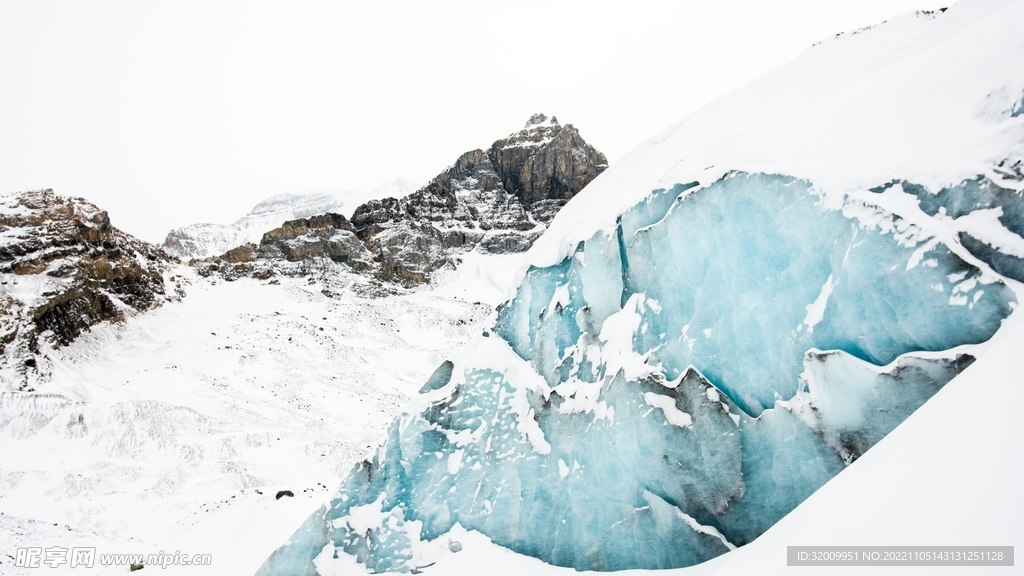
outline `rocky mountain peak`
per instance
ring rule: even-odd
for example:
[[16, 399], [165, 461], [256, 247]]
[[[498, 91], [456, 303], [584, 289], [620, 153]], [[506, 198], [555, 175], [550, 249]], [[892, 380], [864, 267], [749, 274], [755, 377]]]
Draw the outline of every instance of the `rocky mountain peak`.
[[539, 126], [547, 124], [550, 125], [558, 125], [557, 118], [553, 116], [549, 117], [542, 113], [536, 113], [531, 116], [524, 126], [525, 129], [529, 129], [534, 126]]
[[[501, 253], [526, 251], [562, 206], [608, 166], [604, 155], [585, 142], [573, 125], [560, 125], [555, 118], [535, 113], [521, 130], [494, 142], [489, 148], [469, 151], [459, 156], [454, 163], [417, 191], [402, 198], [390, 197], [363, 203], [343, 225], [318, 228], [316, 233], [295, 234], [303, 225], [291, 222], [264, 235], [262, 242], [230, 251], [216, 261], [202, 265], [203, 270], [220, 270], [230, 277], [258, 269], [261, 276], [276, 268], [255, 261], [297, 262], [309, 257], [331, 260], [371, 274], [380, 280], [409, 286], [428, 281], [433, 270], [453, 265], [458, 254], [473, 249]], [[291, 264], [276, 267], [281, 271], [305, 269]]]
[[545, 222], [549, 222], [565, 202], [577, 193], [607, 167], [606, 157], [584, 141], [575, 127], [570, 124], [561, 126], [553, 116], [549, 119], [542, 114], [534, 114], [523, 130], [493, 143], [488, 152], [492, 165], [504, 184], [506, 191], [516, 196], [535, 217]]

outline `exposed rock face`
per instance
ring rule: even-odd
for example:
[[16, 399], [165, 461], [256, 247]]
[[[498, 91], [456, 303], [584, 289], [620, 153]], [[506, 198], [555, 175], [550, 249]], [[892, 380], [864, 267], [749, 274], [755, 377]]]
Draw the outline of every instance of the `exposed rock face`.
[[[97, 322], [122, 320], [126, 313], [154, 308], [169, 298], [164, 274], [171, 257], [158, 248], [122, 232], [111, 225], [107, 213], [79, 198], [65, 198], [55, 195], [51, 189], [17, 194], [0, 199], [0, 377], [7, 388], [14, 384], [24, 387], [33, 370], [38, 369], [42, 342], [57, 346], [67, 345]], [[178, 288], [171, 290], [171, 297], [180, 297], [183, 293]]]
[[494, 143], [488, 151], [488, 156], [507, 192], [514, 195], [536, 216], [536, 206], [540, 203], [558, 206], [553, 210], [545, 210], [552, 218], [557, 209], [583, 188], [608, 166], [604, 155], [585, 142], [572, 125], [561, 127], [553, 117], [549, 119], [541, 113], [530, 118], [524, 130]]
[[[605, 156], [586, 143], [572, 125], [561, 126], [556, 119], [537, 114], [518, 132], [496, 142], [486, 151], [479, 149], [462, 154], [454, 164], [417, 191], [402, 198], [374, 199], [356, 208], [350, 222], [335, 214], [324, 229], [299, 219], [266, 234], [258, 247], [233, 249], [218, 259], [229, 267], [208, 260], [199, 270], [221, 269], [227, 276], [272, 273], [273, 266], [255, 264], [257, 260], [297, 261], [309, 258], [328, 258], [374, 275], [380, 280], [409, 286], [428, 281], [432, 271], [452, 264], [455, 255], [475, 248], [494, 253], [522, 252], [529, 248], [561, 207], [608, 166]], [[306, 228], [319, 230], [312, 237]], [[280, 271], [296, 270], [295, 266], [284, 268]]]
[[323, 264], [327, 262], [345, 264], [357, 271], [374, 270], [373, 256], [355, 234], [351, 224], [343, 215], [329, 213], [310, 218], [287, 221], [282, 226], [264, 234], [260, 244], [248, 243], [228, 251], [221, 256], [200, 261], [194, 263], [201, 275], [208, 275], [219, 272], [229, 280], [244, 276], [265, 279], [278, 275], [307, 275], [310, 271], [309, 263]]
[[248, 214], [230, 225], [212, 224], [194, 224], [173, 230], [167, 236], [162, 246], [165, 251], [182, 259], [203, 258], [217, 255], [241, 245], [249, 243], [258, 244], [264, 232], [284, 222], [328, 213], [351, 214], [355, 208], [371, 199], [393, 196], [401, 197], [421, 188], [419, 184], [399, 177], [386, 182], [370, 191], [335, 190], [295, 194], [281, 194], [270, 197], [256, 204]]
[[346, 263], [358, 270], [368, 268], [372, 257], [356, 236], [351, 225], [345, 217], [338, 214], [329, 213], [306, 219], [301, 219], [287, 222], [281, 227], [265, 234], [261, 243], [261, 251], [271, 257], [281, 257], [289, 261], [303, 260], [312, 257], [327, 258], [336, 262]]

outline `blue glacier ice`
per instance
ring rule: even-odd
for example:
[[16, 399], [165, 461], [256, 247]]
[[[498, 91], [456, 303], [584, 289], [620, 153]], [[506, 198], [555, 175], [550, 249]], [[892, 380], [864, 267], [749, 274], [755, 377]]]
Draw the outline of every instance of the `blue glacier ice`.
[[420, 395], [430, 391], [438, 389], [446, 385], [451, 379], [454, 368], [454, 364], [450, 361], [445, 361], [434, 371], [419, 391]]
[[931, 216], [941, 212], [953, 218], [958, 218], [976, 210], [998, 208], [1003, 210], [999, 220], [1009, 230], [1019, 235], [1024, 234], [1024, 204], [1020, 199], [1020, 194], [1013, 190], [1002, 187], [987, 177], [980, 176], [975, 178], [966, 180], [955, 186], [945, 187], [934, 193], [930, 192], [923, 186], [908, 182], [902, 182], [903, 188], [906, 192], [916, 195], [923, 210]]
[[[979, 210], [999, 210], [998, 221], [1007, 231], [1020, 237], [1024, 237], [1024, 203], [1018, 191], [1005, 187], [985, 176], [978, 176], [949, 187], [945, 187], [934, 193], [919, 184], [905, 181], [893, 181], [872, 190], [879, 193], [897, 184], [901, 185], [904, 191], [917, 197], [922, 211], [933, 216], [939, 214], [956, 219]], [[962, 245], [974, 255], [991, 266], [993, 270], [1007, 277], [1024, 282], [1024, 258], [1002, 252], [967, 232], [959, 232], [959, 239]], [[999, 170], [1007, 180], [1020, 181], [1024, 176], [1020, 172], [1020, 163], [1009, 166], [1001, 166]]]
[[959, 258], [949, 247], [897, 216], [859, 200], [825, 198], [808, 182], [783, 175], [732, 173], [706, 186], [686, 182], [653, 191], [646, 200], [621, 215], [616, 229], [598, 232], [557, 265], [530, 269], [514, 297], [499, 309], [492, 336], [478, 338], [464, 360], [444, 363], [430, 378], [412, 409], [392, 423], [382, 447], [351, 471], [331, 503], [312, 516], [262, 567], [259, 574], [327, 574], [335, 557], [349, 555], [375, 573], [424, 569], [457, 523], [519, 553], [580, 570], [680, 567], [700, 563], [753, 540], [895, 427], [973, 360], [955, 347], [987, 341], [1016, 306], [1014, 294], [1004, 282]]
[[1009, 278], [1024, 282], [1024, 258], [1005, 253], [966, 232], [961, 232], [958, 237], [962, 245], [974, 255], [991, 266], [994, 271]]
[[[889, 215], [883, 223], [868, 226], [838, 210], [824, 209], [808, 183], [793, 178], [760, 174], [734, 174], [697, 193], [678, 197], [666, 213], [634, 209], [650, 216], [646, 226], [634, 224], [636, 231], [629, 239], [621, 233], [616, 251], [602, 235], [591, 239], [570, 259], [557, 266], [531, 272], [514, 299], [501, 310], [496, 329], [541, 374], [557, 379], [551, 367], [568, 357], [580, 364], [588, 356], [567, 354], [586, 326], [601, 326], [612, 295], [602, 295], [600, 302], [585, 296], [588, 269], [595, 258], [606, 277], [604, 289], [622, 284], [622, 293], [613, 296], [622, 303], [632, 294], [643, 294], [648, 302], [632, 346], [672, 380], [693, 364], [746, 412], [754, 416], [773, 405], [776, 397], [790, 398], [795, 394], [804, 353], [811, 348], [842, 350], [874, 364], [886, 365], [905, 352], [948, 349], [959, 344], [984, 342], [994, 333], [1014, 297], [1004, 284], [980, 284], [981, 273], [939, 243], [922, 255], [914, 252], [930, 238], [913, 238], [913, 230], [896, 233], [897, 217]], [[569, 293], [555, 315], [548, 310], [560, 291]], [[820, 311], [812, 308], [818, 298], [824, 298]], [[622, 221], [636, 217], [628, 212]]]

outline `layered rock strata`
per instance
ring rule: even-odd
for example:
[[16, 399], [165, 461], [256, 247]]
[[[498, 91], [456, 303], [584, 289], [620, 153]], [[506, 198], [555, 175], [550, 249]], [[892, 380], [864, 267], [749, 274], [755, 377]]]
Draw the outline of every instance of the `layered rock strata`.
[[172, 258], [162, 250], [113, 227], [106, 212], [80, 198], [64, 198], [47, 189], [20, 193], [0, 199], [0, 377], [4, 388], [26, 387], [43, 367], [46, 346], [66, 346], [91, 326], [104, 321], [120, 321], [128, 314], [153, 308], [170, 298], [179, 298], [184, 294], [176, 278], [167, 275]]
[[464, 153], [449, 167], [421, 189], [402, 198], [374, 199], [356, 208], [350, 221], [338, 213], [293, 221], [265, 234], [260, 243], [241, 246], [218, 257], [196, 262], [201, 274], [221, 273], [228, 278], [302, 273], [305, 268], [294, 263], [318, 259], [343, 264], [380, 280], [410, 287], [428, 281], [433, 270], [454, 265], [457, 255], [475, 248], [492, 254], [527, 251], [561, 207], [608, 166], [605, 156], [585, 142], [573, 125], [561, 126], [555, 118], [537, 114], [518, 132], [493, 143], [487, 150], [478, 149]]

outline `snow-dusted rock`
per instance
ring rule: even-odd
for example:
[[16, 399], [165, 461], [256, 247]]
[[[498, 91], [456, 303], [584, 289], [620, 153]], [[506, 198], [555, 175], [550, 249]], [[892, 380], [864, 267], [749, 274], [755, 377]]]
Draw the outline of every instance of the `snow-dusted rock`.
[[402, 197], [418, 189], [420, 185], [402, 178], [395, 178], [368, 192], [347, 190], [334, 190], [296, 194], [279, 194], [261, 201], [246, 215], [230, 225], [202, 223], [182, 227], [169, 232], [162, 247], [171, 254], [183, 259], [202, 258], [218, 255], [247, 243], [258, 243], [264, 233], [289, 221], [329, 213], [336, 213], [350, 216], [354, 209], [368, 200], [393, 196]]
[[[292, 220], [264, 235], [261, 240], [226, 251], [222, 256], [197, 263], [201, 274], [218, 273], [230, 279], [248, 275], [301, 274], [308, 265], [294, 263], [328, 259], [366, 272], [380, 280], [408, 286], [424, 283], [440, 268], [453, 268], [459, 255], [475, 248], [488, 253], [525, 252], [541, 234], [560, 207], [605, 169], [607, 161], [603, 155], [585, 142], [572, 125], [561, 126], [555, 118], [537, 114], [518, 132], [496, 142], [487, 150], [477, 149], [461, 155], [455, 163], [416, 192], [403, 196], [371, 200], [355, 209], [350, 221], [338, 213], [314, 226], [311, 219]], [[314, 236], [295, 234], [295, 230], [316, 227]]]
[[14, 194], [0, 199], [0, 363], [1, 388], [27, 388], [45, 366], [47, 346], [66, 345], [98, 322], [123, 320], [126, 315], [150, 309], [183, 294], [172, 277], [165, 278], [171, 258], [162, 250], [112, 227], [106, 212], [80, 198], [64, 198], [47, 189]]

